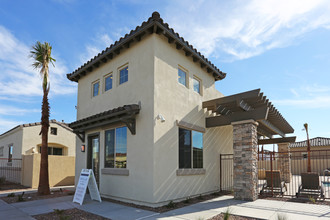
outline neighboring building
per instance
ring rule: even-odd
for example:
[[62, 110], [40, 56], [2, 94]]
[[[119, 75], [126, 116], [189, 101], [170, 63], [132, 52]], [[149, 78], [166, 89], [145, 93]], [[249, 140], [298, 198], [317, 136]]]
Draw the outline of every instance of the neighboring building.
[[[255, 90], [226, 97], [215, 88], [215, 81], [224, 79], [226, 75], [210, 62], [162, 20], [156, 11], [151, 17], [122, 38], [67, 76], [69, 80], [78, 82], [77, 120], [69, 125], [86, 147], [86, 152], [78, 143], [76, 155], [76, 185], [82, 168], [93, 169], [102, 196], [124, 201], [151, 206], [158, 206], [189, 197], [219, 191], [220, 174], [220, 154], [234, 154], [234, 181], [235, 198], [251, 200], [256, 199], [257, 169], [257, 147], [259, 135], [271, 137], [278, 134], [292, 133], [293, 129], [259, 90]], [[277, 139], [268, 139], [264, 140], [276, 143]], [[251, 180], [251, 184], [244, 184], [245, 179]], [[238, 149], [248, 145], [244, 150]], [[233, 178], [230, 176], [221, 178]], [[240, 162], [235, 162], [239, 158]]]
[[[41, 129], [41, 123], [31, 123], [19, 125], [8, 131], [0, 135], [0, 158], [13, 158], [17, 159], [22, 158], [22, 155], [29, 155], [35, 153], [40, 153], [41, 141], [41, 137], [40, 133]], [[52, 155], [75, 156], [75, 150], [76, 142], [75, 135], [70, 127], [65, 123], [54, 120], [50, 120], [50, 123], [48, 139], [48, 154]]]
[[[310, 144], [311, 154], [311, 158], [314, 159], [320, 158], [321, 159], [326, 155], [330, 155], [330, 138], [318, 137], [309, 140]], [[307, 140], [303, 141], [297, 142], [289, 144], [291, 155], [291, 159], [299, 159], [297, 160], [304, 159], [308, 160], [307, 159], [308, 154], [307, 149]]]
[[[34, 188], [38, 188], [40, 165], [40, 159], [41, 137], [40, 133], [41, 129], [41, 123], [32, 123], [19, 125], [8, 131], [0, 135], [0, 177], [4, 176], [9, 181], [22, 184], [22, 185]], [[73, 133], [71, 128], [65, 123], [54, 120], [50, 120], [50, 124], [48, 138], [48, 152], [49, 182], [50, 186], [73, 185], [74, 183], [75, 165], [75, 159], [76, 135]]]

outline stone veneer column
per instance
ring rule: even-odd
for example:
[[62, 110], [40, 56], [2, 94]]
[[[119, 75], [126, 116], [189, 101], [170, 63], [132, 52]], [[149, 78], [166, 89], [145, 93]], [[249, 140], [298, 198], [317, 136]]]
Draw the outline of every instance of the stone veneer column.
[[241, 200], [248, 200], [253, 201], [257, 199], [258, 194], [257, 190], [258, 178], [258, 173], [257, 171], [258, 167], [257, 148], [258, 150], [257, 133], [257, 127], [258, 123], [253, 120], [246, 120], [244, 121], [236, 122], [232, 123], [233, 129], [233, 149], [234, 153], [233, 157], [234, 169], [234, 198]]
[[289, 143], [280, 143], [282, 144], [278, 144], [279, 158], [280, 167], [281, 175], [282, 181], [283, 179], [286, 183], [290, 183], [291, 179], [291, 160], [289, 154]]

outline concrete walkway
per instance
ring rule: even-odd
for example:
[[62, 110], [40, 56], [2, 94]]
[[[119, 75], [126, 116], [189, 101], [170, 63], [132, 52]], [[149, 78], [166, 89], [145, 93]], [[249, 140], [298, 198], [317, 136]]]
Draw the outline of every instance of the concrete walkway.
[[233, 214], [264, 219], [277, 219], [278, 215], [285, 216], [287, 220], [292, 219], [307, 220], [320, 219], [330, 219], [330, 207], [325, 205], [318, 205], [268, 200], [259, 200], [252, 202], [247, 202], [234, 200], [232, 196], [224, 196], [185, 207], [164, 213], [157, 213], [139, 209], [105, 201], [101, 203], [95, 201], [91, 201], [87, 195], [83, 205], [72, 203], [72, 196], [68, 196], [27, 202], [8, 204], [0, 200], [0, 219], [34, 219], [29, 216], [51, 212], [55, 209], [65, 209], [78, 208], [82, 210], [115, 220], [122, 220], [139, 219], [152, 220], [156, 219], [165, 220], [180, 220], [187, 219], [191, 220], [198, 219], [208, 219], [222, 212], [224, 212], [229, 208], [230, 212]]

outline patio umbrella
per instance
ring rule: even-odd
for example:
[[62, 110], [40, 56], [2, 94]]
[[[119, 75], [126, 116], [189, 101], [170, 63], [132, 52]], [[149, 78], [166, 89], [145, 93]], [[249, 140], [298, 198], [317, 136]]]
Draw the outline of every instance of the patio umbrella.
[[307, 137], [307, 145], [308, 159], [307, 172], [311, 172], [311, 162], [310, 147], [309, 137], [308, 130], [308, 125], [306, 122], [304, 125], [306, 131]]

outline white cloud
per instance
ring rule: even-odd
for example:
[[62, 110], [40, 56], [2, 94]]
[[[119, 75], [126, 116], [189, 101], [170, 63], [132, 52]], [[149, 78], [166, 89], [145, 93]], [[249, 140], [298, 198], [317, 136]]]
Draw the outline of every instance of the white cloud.
[[[244, 59], [261, 54], [266, 51], [275, 48], [284, 47], [291, 44], [304, 33], [320, 28], [330, 28], [330, 3], [326, 0], [293, 0], [289, 1], [285, 0], [271, 0], [261, 1], [257, 0], [247, 1], [212, 1], [198, 1], [198, 7], [192, 7], [190, 1], [175, 1], [168, 5], [165, 15], [165, 20], [178, 32], [193, 45], [207, 56], [213, 55], [218, 58], [220, 53], [225, 53], [231, 57], [230, 59]], [[181, 10], [187, 6], [187, 10]]]
[[4, 119], [0, 117], [0, 134], [1, 134], [11, 129], [20, 124], [22, 124], [24, 123], [20, 121], [16, 121]]
[[294, 94], [295, 98], [290, 99], [274, 100], [273, 101], [276, 105], [295, 106], [293, 107], [302, 108], [314, 108], [312, 109], [321, 108], [330, 108], [330, 87], [316, 84], [311, 84], [313, 85], [310, 85], [294, 89], [295, 88], [291, 88], [290, 91]]
[[[10, 97], [12, 98], [19, 97], [19, 98], [33, 96], [42, 96], [41, 79], [38, 71], [33, 69], [32, 66], [33, 61], [29, 56], [31, 48], [16, 38], [9, 30], [2, 26], [0, 26], [0, 69], [1, 73], [0, 80], [0, 98], [2, 99]], [[77, 86], [70, 82], [66, 78], [67, 69], [59, 57], [58, 59], [53, 52], [53, 57], [58, 60], [55, 64], [56, 68], [50, 67], [50, 78], [51, 88], [50, 93], [51, 95], [62, 94], [74, 94]]]
[[23, 115], [27, 113], [38, 112], [42, 111], [38, 109], [23, 109], [15, 107], [4, 105], [0, 105], [0, 115], [12, 115], [16, 116], [19, 115]]
[[81, 64], [80, 65], [88, 61], [95, 56], [107, 47], [109, 47], [113, 42], [113, 41], [109, 36], [108, 34], [99, 34], [91, 41], [92, 43], [85, 46], [85, 53], [84, 53], [80, 56], [80, 60]]

